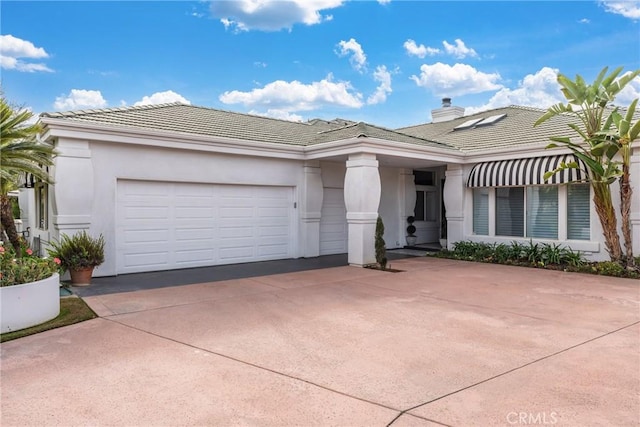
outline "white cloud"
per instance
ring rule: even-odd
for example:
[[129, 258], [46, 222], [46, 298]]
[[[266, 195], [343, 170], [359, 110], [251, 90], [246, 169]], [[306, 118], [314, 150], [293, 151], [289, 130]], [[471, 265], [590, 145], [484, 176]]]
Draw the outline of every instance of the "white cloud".
[[586, 18], [583, 18], [579, 20], [578, 23], [585, 24], [589, 24], [591, 21], [590, 20]]
[[[640, 98], [640, 76], [638, 76], [630, 81], [625, 87], [616, 97], [614, 104], [626, 107], [635, 99]], [[629, 72], [622, 74], [625, 75], [629, 73]]]
[[420, 67], [421, 72], [419, 76], [413, 75], [410, 77], [418, 86], [426, 88], [430, 90], [435, 94], [441, 96], [453, 96], [465, 94], [470, 94], [501, 89], [503, 86], [498, 83], [501, 79], [500, 73], [484, 73], [468, 65], [458, 63], [452, 66], [438, 62], [432, 65], [424, 64]]
[[149, 96], [145, 96], [139, 101], [133, 104], [136, 106], [148, 105], [169, 103], [178, 102], [185, 104], [191, 104], [191, 102], [179, 94], [170, 90], [162, 92], [157, 92]]
[[36, 47], [32, 42], [15, 37], [11, 35], [2, 35], [0, 38], [0, 67], [4, 69], [8, 69], [26, 72], [50, 72], [54, 71], [42, 63], [26, 62], [19, 58], [36, 59], [48, 58], [49, 55], [44, 48]]
[[57, 110], [71, 110], [84, 109], [103, 108], [107, 106], [107, 102], [103, 97], [100, 91], [96, 90], [92, 90], [72, 89], [68, 95], [57, 97], [54, 103], [54, 108]]
[[377, 0], [379, 4], [384, 5], [388, 4], [392, 1], [390, 0]]
[[426, 56], [432, 56], [445, 53], [458, 59], [462, 59], [466, 57], [478, 57], [477, 53], [474, 49], [467, 47], [461, 39], [456, 39], [454, 44], [449, 44], [446, 40], [442, 42], [444, 50], [432, 47], [428, 47], [422, 44], [418, 45], [414, 40], [408, 39], [403, 45], [408, 55], [423, 58]]
[[391, 73], [387, 70], [386, 66], [382, 65], [377, 67], [373, 74], [376, 81], [379, 82], [379, 86], [377, 87], [375, 92], [367, 99], [367, 104], [371, 105], [385, 102], [388, 94], [392, 93], [391, 80]]
[[450, 44], [445, 40], [443, 44], [446, 53], [451, 55], [458, 59], [462, 59], [468, 56], [471, 57], [477, 57], [478, 55], [475, 50], [466, 46], [464, 42], [460, 39], [455, 39], [455, 45]]
[[415, 41], [409, 38], [403, 45], [408, 55], [412, 56], [416, 56], [420, 58], [424, 58], [426, 56], [433, 56], [437, 54], [441, 53], [441, 50], [437, 48], [427, 47], [423, 44], [417, 45]]
[[211, 1], [210, 11], [213, 17], [220, 19], [225, 28], [240, 31], [258, 30], [267, 31], [277, 31], [283, 29], [291, 29], [295, 24], [302, 23], [306, 25], [315, 25], [332, 19], [332, 15], [322, 14], [323, 11], [342, 6], [344, 0], [246, 0], [226, 1]]
[[352, 108], [360, 108], [363, 104], [361, 94], [354, 92], [353, 88], [349, 82], [334, 82], [331, 73], [326, 78], [318, 82], [313, 82], [309, 84], [304, 84], [298, 81], [289, 82], [280, 80], [272, 82], [261, 88], [257, 88], [247, 92], [234, 90], [225, 92], [219, 97], [220, 101], [226, 104], [241, 104], [248, 107], [256, 107], [260, 106], [271, 109], [289, 112], [314, 110], [324, 105], [329, 105]]
[[527, 75], [523, 80], [518, 82], [518, 86], [514, 89], [504, 87], [491, 97], [489, 101], [484, 105], [473, 107], [469, 107], [465, 109], [465, 115], [473, 114], [481, 111], [513, 105], [519, 105], [535, 107], [545, 109], [559, 102], [565, 102], [565, 98], [562, 95], [557, 79], [558, 70], [547, 67], [544, 67], [535, 73]]
[[640, 1], [633, 1], [601, 1], [600, 4], [604, 6], [605, 10], [610, 13], [618, 14], [630, 19], [636, 20], [640, 19]]
[[366, 66], [366, 56], [360, 44], [353, 38], [348, 41], [341, 40], [338, 44], [340, 50], [336, 52], [340, 57], [351, 55], [349, 59], [351, 64], [354, 69], [361, 73], [363, 72]]
[[273, 109], [269, 109], [265, 112], [261, 112], [253, 110], [249, 111], [248, 115], [249, 114], [267, 117], [295, 122], [303, 122], [303, 117], [297, 114], [291, 113], [283, 110]]

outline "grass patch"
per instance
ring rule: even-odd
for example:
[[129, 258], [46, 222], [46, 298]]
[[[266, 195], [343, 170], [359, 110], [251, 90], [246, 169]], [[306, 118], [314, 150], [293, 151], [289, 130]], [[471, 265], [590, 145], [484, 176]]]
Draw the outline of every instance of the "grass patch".
[[77, 323], [98, 317], [81, 298], [75, 297], [69, 297], [60, 299], [60, 312], [57, 317], [47, 322], [32, 327], [5, 333], [0, 335], [0, 342], [4, 342], [49, 330]]

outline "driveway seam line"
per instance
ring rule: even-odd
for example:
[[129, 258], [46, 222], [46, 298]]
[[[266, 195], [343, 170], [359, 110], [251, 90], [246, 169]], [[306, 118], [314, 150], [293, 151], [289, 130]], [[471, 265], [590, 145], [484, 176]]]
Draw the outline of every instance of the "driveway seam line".
[[448, 393], [428, 401], [402, 411], [402, 412], [386, 426], [389, 427], [404, 414], [421, 407], [461, 392], [475, 387], [506, 375], [555, 356], [600, 339], [636, 325], [640, 324], [640, 320], [614, 330], [561, 350], [555, 352], [546, 356], [537, 359], [520, 366], [511, 369], [491, 377], [454, 391]]
[[313, 382], [302, 378], [300, 378], [262, 366], [227, 355], [213, 351], [187, 343], [168, 337], [164, 336], [148, 331], [120, 322], [114, 319], [104, 318], [106, 320], [134, 330], [182, 345], [211, 354], [236, 362], [243, 364], [262, 370], [281, 376], [298, 381], [350, 398], [396, 412], [400, 412], [400, 409], [391, 407], [386, 405], [348, 394]]

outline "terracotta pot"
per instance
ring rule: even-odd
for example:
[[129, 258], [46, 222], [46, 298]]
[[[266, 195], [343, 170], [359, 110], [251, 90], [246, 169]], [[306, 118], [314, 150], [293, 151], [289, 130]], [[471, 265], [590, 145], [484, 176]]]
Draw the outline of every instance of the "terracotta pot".
[[74, 270], [70, 270], [71, 282], [72, 286], [89, 286], [91, 281], [92, 274], [95, 267], [86, 267], [86, 268]]

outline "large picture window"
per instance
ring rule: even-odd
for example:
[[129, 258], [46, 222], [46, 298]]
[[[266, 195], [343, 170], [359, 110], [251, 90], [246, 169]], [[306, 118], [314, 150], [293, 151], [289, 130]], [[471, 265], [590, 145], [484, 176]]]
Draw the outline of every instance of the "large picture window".
[[[473, 189], [473, 233], [477, 235], [534, 238], [557, 240], [590, 240], [590, 184], [570, 184], [565, 187], [550, 185], [511, 187], [477, 187]], [[490, 205], [495, 206], [495, 212], [491, 213]], [[566, 215], [559, 216], [561, 211], [566, 211]], [[494, 230], [490, 230], [489, 224], [494, 226]]]

